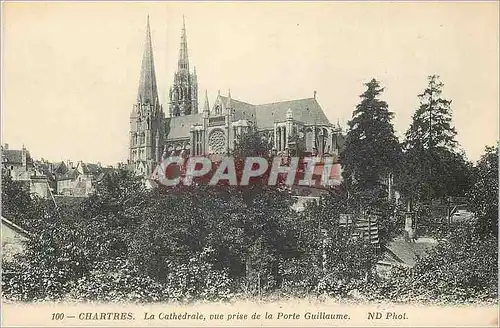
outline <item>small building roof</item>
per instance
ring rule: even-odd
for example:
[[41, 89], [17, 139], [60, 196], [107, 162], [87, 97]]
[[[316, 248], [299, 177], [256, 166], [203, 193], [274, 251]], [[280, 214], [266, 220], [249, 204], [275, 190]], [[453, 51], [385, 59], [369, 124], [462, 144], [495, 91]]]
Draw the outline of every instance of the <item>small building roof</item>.
[[76, 179], [79, 175], [79, 173], [77, 169], [75, 168], [73, 168], [67, 171], [64, 175], [60, 176], [58, 180], [72, 180]]
[[23, 152], [24, 151], [26, 152], [26, 161], [31, 164], [32, 160], [29, 151], [25, 150], [14, 150], [9, 149], [7, 150], [3, 149], [2, 152], [2, 160], [8, 164], [22, 164]]
[[419, 258], [425, 255], [425, 253], [437, 245], [437, 240], [430, 238], [419, 238], [413, 242], [404, 240], [403, 238], [397, 238], [392, 241], [385, 247], [388, 254], [392, 259], [391, 260], [397, 264], [401, 264], [406, 266], [413, 267], [416, 263]]
[[1, 221], [3, 225], [5, 225], [16, 232], [27, 238], [30, 237], [30, 233], [22, 228], [11, 221], [2, 216], [1, 217]]

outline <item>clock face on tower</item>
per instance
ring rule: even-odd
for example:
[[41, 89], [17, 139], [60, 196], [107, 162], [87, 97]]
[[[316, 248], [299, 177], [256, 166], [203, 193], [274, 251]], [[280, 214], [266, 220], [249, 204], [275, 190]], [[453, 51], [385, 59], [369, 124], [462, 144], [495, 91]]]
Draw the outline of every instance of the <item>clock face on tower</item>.
[[209, 136], [209, 152], [212, 154], [225, 154], [226, 139], [225, 135], [223, 131], [219, 129], [216, 129], [211, 132]]

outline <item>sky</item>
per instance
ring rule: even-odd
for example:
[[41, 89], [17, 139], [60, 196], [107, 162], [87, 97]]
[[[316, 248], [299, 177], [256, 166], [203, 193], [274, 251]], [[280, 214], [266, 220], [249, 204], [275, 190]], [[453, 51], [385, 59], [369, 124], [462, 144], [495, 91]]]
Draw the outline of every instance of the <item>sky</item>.
[[179, 52], [182, 16], [185, 16], [190, 63], [197, 71], [201, 107], [204, 101], [204, 90], [208, 91], [210, 105], [215, 99], [219, 89], [223, 95], [231, 89], [232, 98], [255, 104], [312, 97], [317, 90], [317, 99], [332, 123], [339, 122], [345, 128], [369, 80], [376, 78], [386, 88], [381, 96], [395, 115], [393, 122], [398, 136], [403, 136], [419, 103], [417, 95], [425, 90], [428, 75], [438, 74], [444, 84], [443, 97], [452, 101], [453, 121], [457, 131], [457, 140], [470, 160], [477, 161], [487, 145], [494, 145], [498, 139], [498, 2], [453, 2], [440, 3], [382, 2], [359, 3], [355, 2], [257, 2], [247, 3], [211, 2], [163, 3], [141, 2], [105, 3], [91, 2], [3, 3], [1, 138], [12, 149], [19, 149], [24, 145], [35, 159], [86, 161], [111, 165], [128, 160], [129, 116], [136, 98], [145, 37], [146, 17], [150, 16], [159, 97], [167, 113], [166, 95], [172, 82]]

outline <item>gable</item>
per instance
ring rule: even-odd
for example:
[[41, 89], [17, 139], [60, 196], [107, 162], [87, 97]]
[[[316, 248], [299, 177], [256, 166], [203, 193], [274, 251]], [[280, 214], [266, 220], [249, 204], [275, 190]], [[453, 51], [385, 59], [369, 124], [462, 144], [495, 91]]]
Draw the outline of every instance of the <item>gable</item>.
[[[231, 105], [234, 111], [233, 117], [233, 121], [244, 120], [256, 122], [256, 106], [248, 103], [233, 99], [231, 99]], [[225, 111], [225, 105], [227, 102], [227, 97], [219, 95], [214, 105], [214, 112], [216, 104], [223, 104], [222, 109], [223, 107], [223, 114]]]
[[57, 164], [54, 170], [55, 173], [58, 174], [64, 174], [68, 171], [68, 167], [67, 166], [64, 162], [65, 161], [61, 161], [61, 162]]
[[79, 171], [75, 168], [69, 170], [63, 175], [58, 179], [59, 181], [64, 180], [74, 180], [80, 175]]

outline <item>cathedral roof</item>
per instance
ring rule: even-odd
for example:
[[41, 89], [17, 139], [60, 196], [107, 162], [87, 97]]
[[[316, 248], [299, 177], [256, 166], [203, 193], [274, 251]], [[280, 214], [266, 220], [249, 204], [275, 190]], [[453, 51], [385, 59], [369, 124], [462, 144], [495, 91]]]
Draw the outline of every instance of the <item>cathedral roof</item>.
[[294, 120], [306, 124], [312, 124], [329, 125], [330, 123], [323, 110], [315, 98], [308, 98], [304, 99], [294, 100], [258, 105], [256, 106], [257, 124], [258, 129], [263, 129], [272, 128], [275, 121], [285, 121], [288, 109], [292, 111]]
[[[232, 98], [231, 101], [231, 106], [232, 106], [234, 110], [234, 114], [233, 119], [236, 120], [245, 119], [251, 121], [256, 121], [256, 114], [255, 107], [257, 106], [237, 100], [236, 100]], [[222, 104], [227, 104], [227, 97], [225, 96], [219, 96], [221, 100]], [[224, 110], [225, 112], [225, 108], [224, 106]]]
[[203, 121], [203, 113], [197, 113], [195, 114], [165, 118], [165, 131], [168, 138], [169, 139], [189, 138], [190, 129], [192, 125], [202, 123]]
[[[286, 121], [287, 113], [291, 109], [293, 119], [302, 123], [310, 125], [314, 124], [325, 125], [329, 125], [330, 123], [323, 110], [315, 98], [310, 98], [256, 105], [249, 104], [232, 98], [231, 105], [234, 110], [234, 120], [244, 119], [256, 122], [257, 129], [268, 129], [273, 127], [273, 123], [277, 121]], [[220, 103], [225, 104], [227, 101], [227, 97], [219, 95]]]
[[[320, 125], [331, 125], [319, 104], [315, 98], [309, 98], [258, 105], [254, 105], [231, 98], [231, 106], [234, 110], [233, 121], [244, 120], [255, 122], [259, 130], [266, 129], [272, 129], [274, 122], [282, 122], [286, 120], [287, 112], [291, 111], [293, 115], [293, 119], [304, 124], [309, 125], [317, 124]], [[168, 139], [185, 139], [189, 138], [190, 128], [195, 124], [201, 124], [203, 121], [203, 112], [195, 114], [166, 118], [165, 123], [165, 134]], [[228, 97], [219, 95], [214, 105], [222, 104], [224, 113]]]

